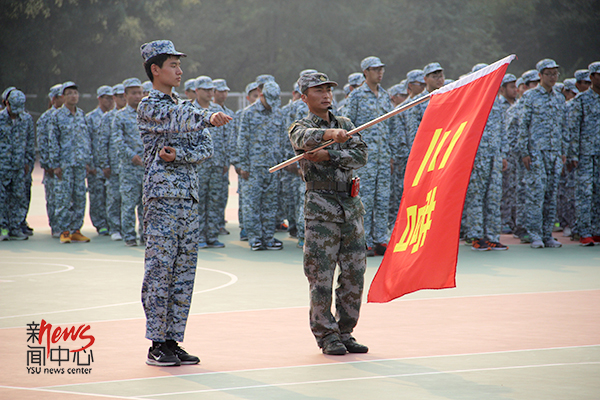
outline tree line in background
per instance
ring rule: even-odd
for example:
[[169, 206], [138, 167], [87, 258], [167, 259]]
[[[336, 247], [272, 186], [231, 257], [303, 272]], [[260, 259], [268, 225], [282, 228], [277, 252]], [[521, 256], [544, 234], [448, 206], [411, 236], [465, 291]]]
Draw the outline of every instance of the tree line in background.
[[532, 0], [528, 1], [508, 0], [376, 0], [369, 2], [362, 0], [304, 0], [296, 2], [285, 0], [20, 0], [0, 0], [0, 90], [12, 85], [29, 94], [39, 94], [39, 101], [28, 102], [28, 109], [43, 111], [46, 106], [44, 96], [53, 84], [71, 80], [79, 84], [81, 92], [92, 93], [102, 84], [113, 85], [132, 75], [145, 80], [139, 48], [142, 43], [157, 39], [171, 39], [179, 50], [189, 54], [183, 63], [184, 80], [202, 75], [226, 79], [233, 91], [240, 91], [259, 74], [268, 73], [274, 75], [284, 91], [290, 91], [299, 71], [306, 68], [316, 68], [344, 85], [348, 74], [359, 70], [360, 59], [372, 55], [379, 56], [386, 65], [383, 86], [388, 87], [404, 78], [407, 71], [437, 60], [444, 67], [447, 77], [456, 79], [478, 62], [491, 63], [509, 54], [517, 54], [518, 58], [508, 69], [516, 75], [534, 67], [537, 61], [547, 57], [555, 59], [561, 66], [563, 77], [571, 77], [574, 71], [600, 59], [600, 0]]

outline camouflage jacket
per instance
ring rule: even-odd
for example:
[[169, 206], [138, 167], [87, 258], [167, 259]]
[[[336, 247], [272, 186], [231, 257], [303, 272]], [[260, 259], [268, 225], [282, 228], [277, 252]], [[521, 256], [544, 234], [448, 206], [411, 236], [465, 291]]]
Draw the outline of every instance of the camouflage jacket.
[[238, 167], [245, 171], [249, 171], [254, 167], [270, 167], [282, 162], [282, 136], [281, 132], [284, 128], [280, 107], [271, 110], [267, 110], [260, 101], [256, 101], [245, 109], [241, 116], [237, 143], [238, 157]]
[[600, 95], [591, 88], [586, 91], [576, 96], [571, 102], [568, 113], [568, 129], [570, 138], [569, 153], [569, 158], [577, 161], [580, 155], [600, 155]]
[[496, 99], [491, 110], [480, 141], [476, 157], [474, 162], [482, 161], [489, 158], [506, 158], [508, 153], [508, 147], [506, 137], [506, 131], [504, 123], [504, 117], [502, 109], [500, 105], [499, 99]]
[[[203, 165], [210, 166], [228, 166], [230, 162], [229, 148], [228, 146], [233, 127], [230, 123], [223, 126], [208, 129], [213, 141], [214, 153], [212, 157], [204, 162]], [[233, 116], [233, 115], [228, 114], [227, 110], [221, 106], [212, 102], [208, 110], [215, 113], [218, 112], [222, 112], [228, 115]]]
[[117, 150], [114, 146], [114, 140], [111, 144], [111, 139], [113, 135], [112, 127], [112, 123], [116, 115], [117, 111], [116, 109], [112, 109], [104, 114], [101, 118], [99, 129], [99, 144], [97, 153], [98, 155], [98, 164], [95, 166], [102, 168], [102, 169], [111, 168], [111, 173], [118, 174], [119, 170], [119, 160]]
[[[379, 84], [377, 97], [365, 82], [364, 84], [353, 90], [347, 98], [344, 110], [344, 116], [350, 119], [355, 126], [360, 126], [371, 120], [387, 113], [392, 110], [392, 105], [388, 93]], [[382, 162], [388, 164], [391, 156], [389, 143], [391, 128], [389, 119], [362, 131], [363, 138], [368, 147], [370, 162]]]
[[10, 116], [7, 109], [0, 110], [0, 170], [16, 170], [24, 168], [27, 164], [32, 170], [35, 159], [35, 136], [32, 118], [29, 113], [24, 111], [13, 120]]
[[36, 123], [37, 144], [37, 148], [40, 156], [40, 166], [45, 169], [49, 169], [49, 145], [48, 141], [49, 129], [49, 124], [51, 120], [53, 113], [57, 110], [55, 107], [51, 107], [51, 108], [45, 111], [38, 119]]
[[99, 160], [100, 138], [100, 126], [102, 117], [105, 113], [98, 107], [86, 114], [86, 122], [88, 126], [88, 130], [90, 134], [90, 139], [92, 150], [92, 162], [94, 167], [99, 167]]
[[561, 155], [566, 155], [567, 145], [566, 140], [566, 111], [565, 98], [561, 93], [554, 89], [548, 92], [540, 85], [525, 92], [521, 100], [522, 104], [522, 109], [520, 114], [519, 129], [518, 152], [521, 158], [527, 156], [538, 157], [540, 151], [554, 151]]
[[143, 159], [144, 148], [138, 127], [137, 120], [137, 112], [131, 106], [127, 105], [122, 109], [117, 111], [112, 123], [112, 129], [111, 146], [117, 150], [119, 161], [119, 173], [123, 173], [130, 170], [143, 169], [143, 166], [138, 166], [133, 164], [132, 159], [136, 155]]
[[[172, 97], [157, 90], [152, 89], [147, 97], [143, 98], [138, 107], [138, 126], [144, 145], [144, 164], [145, 168], [143, 194], [144, 201], [153, 198], [192, 198], [199, 202], [198, 187], [197, 164], [213, 155], [213, 144], [211, 136], [205, 128], [211, 128], [210, 119], [213, 113], [196, 107], [191, 102], [181, 101], [175, 93]], [[159, 157], [159, 153], [163, 146], [175, 147], [176, 157], [173, 162], [166, 162]]]
[[52, 168], [61, 168], [78, 166], [83, 167], [87, 165], [92, 166], [91, 142], [87, 124], [86, 125], [85, 115], [81, 109], [77, 108], [74, 114], [64, 105], [53, 113], [51, 121], [49, 125], [49, 166]]
[[[329, 153], [330, 160], [316, 163], [303, 159], [299, 162], [304, 182], [344, 182], [350, 184], [355, 171], [366, 164], [368, 155], [366, 143], [362, 139], [358, 132], [343, 144], [335, 143], [326, 148]], [[305, 199], [305, 218], [329, 222], [342, 223], [359, 217], [364, 214], [364, 208], [359, 196], [351, 197], [346, 193], [326, 190], [311, 190], [306, 192]], [[323, 142], [323, 136], [326, 129], [335, 128], [351, 131], [355, 127], [348, 118], [335, 116], [329, 112], [330, 124], [310, 112], [307, 117], [297, 121], [289, 127], [289, 138], [297, 154], [301, 154], [316, 147]]]

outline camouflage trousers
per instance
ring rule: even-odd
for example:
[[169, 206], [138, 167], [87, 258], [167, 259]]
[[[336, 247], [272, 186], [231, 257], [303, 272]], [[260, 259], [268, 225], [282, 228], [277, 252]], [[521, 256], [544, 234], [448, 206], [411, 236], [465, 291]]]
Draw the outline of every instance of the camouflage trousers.
[[465, 206], [466, 222], [465, 231], [466, 237], [474, 239], [487, 239], [494, 242], [499, 242], [501, 227], [501, 219], [500, 206], [502, 195], [502, 159], [498, 157], [479, 157], [475, 161], [471, 175], [465, 201]]
[[304, 239], [305, 235], [305, 221], [304, 214], [305, 192], [305, 184], [303, 180], [299, 175], [295, 179], [298, 181], [297, 186], [294, 190], [294, 197], [295, 213], [297, 233], [297, 237], [300, 239]]
[[144, 172], [143, 167], [135, 167], [128, 169], [121, 169], [119, 176], [119, 186], [121, 198], [121, 234], [124, 241], [136, 239], [136, 209], [137, 207], [138, 226], [138, 230], [141, 237], [143, 233], [143, 221], [142, 217], [143, 213], [142, 195], [143, 187], [143, 176]]
[[62, 179], [57, 179], [55, 183], [54, 192], [56, 206], [55, 210], [57, 229], [58, 233], [67, 231], [72, 232], [81, 229], [84, 219], [86, 204], [86, 169], [82, 166], [74, 166], [72, 167], [66, 167], [62, 169]]
[[25, 173], [23, 169], [17, 170], [0, 170], [0, 228], [8, 229], [12, 231], [17, 230], [20, 226], [24, 216], [21, 209], [20, 205], [25, 194]]
[[30, 207], [31, 197], [32, 177], [33, 167], [32, 165], [28, 173], [24, 174], [24, 194], [21, 198], [19, 205], [19, 214], [23, 216], [20, 224], [22, 226], [26, 224], [26, 219]]
[[96, 174], [90, 174], [87, 178], [89, 203], [89, 215], [92, 223], [98, 232], [102, 228], [108, 228], [106, 212], [106, 188], [104, 176], [100, 168], [96, 168]]
[[517, 169], [518, 167], [516, 157], [515, 155], [509, 155], [507, 159], [507, 169], [502, 172], [502, 190], [501, 213], [502, 226], [507, 226], [514, 230], [516, 226], [516, 211], [517, 203], [516, 199], [517, 183]]
[[[349, 339], [354, 328], [358, 321], [362, 299], [366, 266], [366, 257], [363, 221], [362, 217], [343, 223], [326, 222], [317, 220], [305, 220], [304, 271], [309, 283], [310, 297], [310, 309], [309, 313], [310, 327], [319, 346], [322, 347], [324, 338], [331, 334], [338, 334], [343, 341]], [[331, 313], [334, 281], [336, 264], [340, 270], [335, 290], [335, 316]]]
[[109, 178], [105, 180], [106, 190], [106, 213], [109, 232], [112, 234], [121, 232], [121, 195], [119, 187], [120, 185], [120, 181], [119, 174], [113, 172]]
[[220, 208], [219, 215], [221, 215], [221, 220], [218, 227], [223, 229], [225, 226], [225, 212], [228, 200], [229, 194], [229, 187], [230, 183], [229, 176], [229, 166], [227, 166], [226, 172], [222, 175], [223, 183], [223, 189], [221, 197], [219, 206]]
[[58, 232], [56, 225], [55, 206], [54, 189], [57, 178], [52, 174], [48, 173], [45, 169], [43, 181], [45, 192], [46, 209], [48, 218], [49, 225], [51, 228], [52, 233]]
[[575, 191], [576, 184], [575, 171], [574, 169], [568, 170], [567, 166], [565, 165], [559, 179], [559, 182], [557, 194], [557, 222], [559, 222], [562, 227], [575, 227], [576, 218]]
[[190, 308], [194, 284], [198, 251], [198, 222], [197, 203], [191, 199], [167, 198], [153, 198], [146, 202], [144, 208], [144, 221], [146, 245], [145, 256], [145, 270], [141, 296], [146, 318], [146, 338], [155, 341], [164, 341], [168, 340], [183, 341], [185, 329]]
[[238, 218], [240, 230], [244, 228], [243, 221], [243, 203], [244, 205], [243, 196], [243, 187], [245, 180], [243, 180], [239, 175], [238, 178], [238, 186], [237, 190], [238, 196]]
[[228, 188], [223, 178], [223, 166], [205, 166], [200, 164], [198, 168], [199, 182], [199, 201], [198, 205], [199, 223], [199, 242], [215, 242], [218, 238], [219, 228], [224, 216], [224, 208], [222, 208], [222, 199]]
[[390, 166], [389, 162], [369, 163], [358, 171], [360, 179], [360, 194], [365, 208], [364, 227], [367, 247], [372, 247], [374, 243], [387, 243], [389, 239], [388, 234], [388, 219], [390, 199], [390, 186], [391, 182], [390, 173]]
[[575, 171], [576, 181], [576, 213], [577, 217], [576, 230], [581, 237], [600, 236], [600, 155], [587, 156], [581, 155], [579, 158], [578, 166]]
[[408, 157], [402, 157], [402, 158], [394, 162], [394, 169], [391, 175], [390, 196], [388, 222], [388, 227], [391, 231], [394, 227], [402, 197], [404, 184], [404, 178]]
[[532, 240], [543, 240], [551, 238], [556, 216], [557, 192], [559, 179], [563, 166], [561, 159], [557, 152], [551, 151], [541, 151], [539, 156], [533, 157], [529, 170], [525, 169], [523, 181], [524, 187], [523, 226], [531, 236]]
[[296, 228], [298, 224], [297, 220], [298, 216], [297, 214], [298, 206], [296, 202], [298, 197], [297, 194], [300, 186], [303, 186], [301, 176], [286, 171], [282, 171], [281, 176], [281, 188], [279, 200], [283, 218], [288, 220], [289, 229]]
[[244, 217], [244, 227], [248, 236], [248, 240], [250, 246], [260, 239], [264, 241], [269, 241], [274, 237], [276, 221], [277, 205], [277, 183], [279, 180], [279, 173], [269, 173], [268, 167], [254, 167], [249, 171], [250, 175], [243, 185], [244, 207], [243, 213]]

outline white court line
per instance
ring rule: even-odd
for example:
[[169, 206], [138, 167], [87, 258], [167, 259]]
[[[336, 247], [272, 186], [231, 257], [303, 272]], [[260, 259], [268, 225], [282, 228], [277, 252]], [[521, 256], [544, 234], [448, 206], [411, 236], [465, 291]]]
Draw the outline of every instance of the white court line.
[[346, 362], [342, 361], [330, 363], [311, 364], [276, 367], [257, 368], [249, 369], [208, 372], [162, 376], [105, 381], [87, 382], [75, 384], [44, 386], [38, 388], [52, 388], [104, 384], [119, 383], [141, 381], [197, 376], [203, 376], [225, 374], [236, 374], [250, 372], [282, 370], [298, 368], [309, 368], [348, 365], [374, 363], [394, 361], [403, 361], [427, 359], [440, 358], [461, 357], [480, 356], [517, 353], [521, 353], [541, 351], [546, 351], [565, 350], [596, 347], [600, 347], [600, 344], [592, 345], [568, 346], [561, 347], [539, 348], [531, 349], [509, 350], [488, 352], [452, 354], [444, 355], [420, 356], [393, 358], [352, 361]]
[[[24, 274], [18, 275], [0, 276], [0, 279], [8, 278], [35, 276], [53, 274], [67, 272], [75, 269], [75, 267], [68, 265], [63, 264], [41, 263], [27, 263], [19, 262], [19, 264], [43, 265], [50, 266], [57, 266], [64, 267], [67, 269], [56, 271], [38, 273]], [[2, 261], [0, 264], [10, 264], [12, 263]]]
[[[75, 309], [52, 311], [28, 314], [5, 316], [0, 317], [0, 320], [5, 319], [34, 316], [55, 314], [71, 312], [84, 311], [112, 307], [137, 304], [141, 304], [141, 300], [136, 301], [96, 306]], [[193, 292], [193, 294], [198, 294], [205, 293], [225, 288], [234, 284], [238, 281], [238, 277], [235, 275], [225, 271], [196, 266], [196, 270], [202, 270], [224, 274], [230, 278], [228, 282], [222, 285], [215, 287]], [[9, 328], [0, 328], [1, 329], [11, 329]], [[104, 261], [111, 261], [109, 260], [101, 260]]]
[[0, 385], [0, 389], [7, 389], [27, 391], [40, 392], [49, 393], [64, 394], [84, 396], [96, 397], [116, 399], [121, 399], [130, 400], [141, 399], [138, 397], [128, 397], [122, 396], [108, 395], [88, 393], [74, 392], [66, 391], [50, 390], [35, 388], [20, 387], [8, 386]]

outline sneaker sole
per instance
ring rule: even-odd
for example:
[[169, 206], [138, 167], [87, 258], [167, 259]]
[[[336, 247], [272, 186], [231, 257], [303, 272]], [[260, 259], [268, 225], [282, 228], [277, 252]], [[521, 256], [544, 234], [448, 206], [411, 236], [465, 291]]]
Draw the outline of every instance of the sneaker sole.
[[471, 250], [476, 251], [488, 251], [492, 249], [488, 248], [477, 248], [471, 247]]
[[160, 362], [155, 360], [147, 359], [146, 362], [147, 365], [156, 366], [179, 366], [182, 364], [179, 362]]
[[505, 251], [509, 249], [508, 247], [504, 248], [490, 248], [490, 250], [495, 251]]

